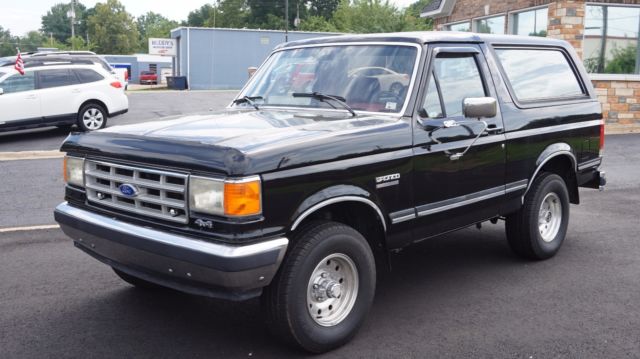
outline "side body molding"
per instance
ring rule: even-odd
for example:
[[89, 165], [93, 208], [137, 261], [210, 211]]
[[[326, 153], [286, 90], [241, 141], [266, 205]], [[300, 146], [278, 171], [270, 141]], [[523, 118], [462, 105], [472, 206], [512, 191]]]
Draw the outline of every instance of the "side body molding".
[[575, 155], [570, 145], [566, 143], [554, 143], [556, 144], [549, 145], [538, 157], [536, 161], [536, 168], [529, 180], [529, 183], [524, 194], [523, 193], [522, 199], [527, 194], [534, 180], [544, 165], [552, 159], [561, 156], [567, 156], [571, 160], [574, 173], [577, 172], [577, 160]]
[[336, 203], [347, 202], [356, 202], [363, 203], [371, 207], [377, 214], [386, 233], [387, 225], [382, 211], [378, 205], [371, 199], [371, 194], [359, 187], [347, 185], [342, 185], [325, 189], [311, 196], [304, 201], [294, 215], [295, 219], [291, 227], [291, 231], [295, 230], [305, 218], [322, 208]]

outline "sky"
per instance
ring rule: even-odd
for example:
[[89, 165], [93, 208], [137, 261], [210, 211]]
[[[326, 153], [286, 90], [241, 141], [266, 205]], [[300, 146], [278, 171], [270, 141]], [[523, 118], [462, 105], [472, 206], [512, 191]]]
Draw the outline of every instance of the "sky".
[[[17, 1], [3, 0], [0, 6], [0, 26], [5, 29], [9, 29], [13, 35], [24, 35], [26, 32], [39, 29], [41, 25], [41, 16], [45, 14], [54, 4], [69, 1], [51, 0], [21, 0]], [[212, 3], [212, 0], [181, 0], [177, 1], [169, 0], [120, 0], [127, 10], [130, 13], [137, 17], [149, 11], [159, 13], [168, 18], [177, 21], [186, 20], [187, 16], [189, 12], [198, 8], [207, 3]], [[401, 8], [405, 7], [417, 0], [390, 0], [390, 2]], [[93, 7], [99, 0], [78, 0], [87, 7]]]

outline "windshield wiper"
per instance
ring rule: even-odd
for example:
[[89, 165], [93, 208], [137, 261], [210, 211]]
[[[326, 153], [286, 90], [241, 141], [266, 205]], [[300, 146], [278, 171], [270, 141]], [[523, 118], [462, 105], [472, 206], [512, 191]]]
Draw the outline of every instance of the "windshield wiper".
[[259, 106], [253, 101], [255, 100], [259, 100], [264, 98], [261, 96], [244, 96], [244, 97], [236, 99], [232, 102], [235, 104], [247, 103], [254, 107], [257, 110], [259, 110]]
[[339, 104], [344, 108], [351, 113], [353, 117], [357, 116], [356, 112], [346, 103], [346, 99], [343, 97], [334, 95], [330, 95], [317, 92], [311, 92], [309, 93], [293, 93], [292, 96], [295, 97], [300, 97], [313, 98], [323, 102], [330, 100], [334, 101]]

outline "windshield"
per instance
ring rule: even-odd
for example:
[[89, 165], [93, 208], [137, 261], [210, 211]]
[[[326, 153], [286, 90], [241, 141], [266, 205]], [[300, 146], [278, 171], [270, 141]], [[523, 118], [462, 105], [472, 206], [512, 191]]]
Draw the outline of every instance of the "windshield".
[[[302, 93], [316, 93], [344, 98], [349, 106], [357, 111], [399, 113], [404, 106], [416, 63], [418, 49], [414, 46], [400, 45], [353, 45], [337, 46], [331, 46], [300, 48], [280, 51], [273, 54], [238, 98], [256, 98], [255, 103], [261, 106], [276, 106], [318, 108], [340, 108], [330, 101], [323, 101], [315, 97], [293, 96]], [[247, 102], [237, 104], [237, 106], [250, 106]]]

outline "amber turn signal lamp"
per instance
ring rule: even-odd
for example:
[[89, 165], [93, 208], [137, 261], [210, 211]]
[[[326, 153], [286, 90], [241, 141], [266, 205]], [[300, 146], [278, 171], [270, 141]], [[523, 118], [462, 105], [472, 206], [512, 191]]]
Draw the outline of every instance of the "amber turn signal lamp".
[[247, 216], [261, 214], [261, 188], [259, 179], [254, 181], [244, 182], [227, 182], [224, 186], [224, 209], [225, 215], [232, 216]]

